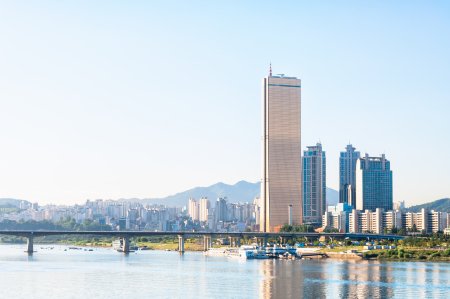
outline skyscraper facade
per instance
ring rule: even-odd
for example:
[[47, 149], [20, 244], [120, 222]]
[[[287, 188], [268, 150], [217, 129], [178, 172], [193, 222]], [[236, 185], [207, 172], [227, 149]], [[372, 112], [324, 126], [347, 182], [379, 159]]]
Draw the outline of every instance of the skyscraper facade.
[[306, 151], [304, 152], [302, 160], [303, 178], [302, 176], [303, 184], [303, 222], [313, 224], [321, 224], [322, 220], [322, 216], [326, 210], [326, 157], [321, 144], [319, 142], [314, 146], [308, 146]]
[[190, 198], [188, 202], [188, 213], [192, 220], [194, 221], [198, 221], [199, 219], [199, 205], [197, 201], [195, 199], [191, 198]]
[[367, 153], [364, 158], [358, 158], [356, 165], [356, 182], [355, 189], [356, 193], [355, 208], [359, 210], [369, 210], [374, 211], [378, 208], [384, 209], [386, 211], [392, 210], [393, 206], [393, 193], [392, 172], [390, 168], [390, 162], [386, 159], [384, 154], [380, 157], [370, 157]]
[[339, 166], [339, 178], [340, 182], [339, 193], [339, 203], [346, 203], [354, 207], [354, 203], [356, 195], [355, 190], [355, 179], [356, 163], [360, 156], [360, 152], [356, 151], [354, 147], [350, 144], [346, 146], [346, 151], [340, 153]]
[[208, 220], [208, 215], [210, 212], [210, 202], [208, 198], [204, 197], [202, 197], [199, 201], [199, 221], [203, 222], [207, 222]]
[[291, 205], [292, 217], [292, 224], [297, 225], [303, 223], [301, 174], [301, 81], [294, 77], [286, 77], [282, 75], [272, 76], [271, 71], [269, 76], [263, 79], [263, 138], [262, 155], [263, 159], [261, 191], [261, 198], [262, 202], [261, 213], [260, 230], [266, 232], [276, 231], [289, 221], [289, 210]]
[[222, 221], [227, 221], [228, 219], [228, 211], [226, 198], [218, 198], [215, 204], [214, 213], [215, 223]]

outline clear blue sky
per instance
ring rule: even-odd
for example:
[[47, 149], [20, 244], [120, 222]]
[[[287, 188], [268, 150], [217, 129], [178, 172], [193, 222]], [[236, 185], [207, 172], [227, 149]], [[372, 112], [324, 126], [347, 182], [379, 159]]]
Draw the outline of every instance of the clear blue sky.
[[408, 205], [450, 196], [450, 4], [445, 1], [248, 1], [56, 1], [1, 1], [0, 6], [0, 197], [22, 198], [43, 203], [72, 203], [97, 198], [150, 197], [164, 196], [196, 186], [207, 185], [221, 181], [232, 183], [242, 179], [257, 182], [260, 178], [261, 94], [261, 77], [266, 76], [270, 60], [275, 72], [302, 78], [302, 142], [304, 147], [320, 140], [327, 153], [327, 186], [338, 189], [338, 155], [349, 141], [361, 151], [373, 155], [386, 154], [394, 171], [394, 201], [405, 200]]

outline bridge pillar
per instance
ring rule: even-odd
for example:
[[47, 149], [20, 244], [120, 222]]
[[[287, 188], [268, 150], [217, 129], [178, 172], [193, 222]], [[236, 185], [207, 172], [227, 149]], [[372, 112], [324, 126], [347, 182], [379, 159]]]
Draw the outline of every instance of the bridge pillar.
[[122, 238], [123, 246], [122, 251], [123, 249], [123, 253], [127, 254], [130, 253], [130, 244], [129, 237], [126, 237], [126, 236]]
[[203, 243], [204, 247], [204, 251], [208, 251], [208, 249], [212, 247], [212, 237], [207, 235], [204, 235], [204, 239]]
[[264, 244], [264, 238], [258, 238], [258, 242], [261, 247], [262, 247], [266, 246]]
[[236, 246], [239, 247], [241, 246], [241, 238], [240, 237], [236, 237]]
[[234, 247], [234, 238], [230, 236], [229, 239], [229, 243], [230, 247]]
[[184, 235], [178, 235], [179, 241], [178, 247], [178, 251], [182, 254], [183, 254], [185, 250], [184, 247]]
[[29, 235], [27, 238], [27, 251], [25, 251], [29, 254], [33, 254], [34, 250], [33, 245], [33, 235]]
[[263, 239], [262, 240], [263, 246], [264, 248], [267, 247], [268, 239], [267, 235], [264, 235]]

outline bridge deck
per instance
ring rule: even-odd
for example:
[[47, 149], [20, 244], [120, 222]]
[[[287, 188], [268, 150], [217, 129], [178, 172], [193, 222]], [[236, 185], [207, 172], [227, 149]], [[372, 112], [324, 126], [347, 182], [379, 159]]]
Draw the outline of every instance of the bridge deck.
[[405, 236], [391, 235], [363, 234], [343, 233], [311, 233], [289, 232], [270, 233], [258, 232], [200, 232], [178, 231], [97, 231], [69, 231], [47, 230], [0, 230], [0, 235], [12, 235], [25, 237], [32, 236], [39, 237], [39, 236], [62, 235], [93, 235], [100, 236], [123, 237], [162, 236], [194, 236], [229, 237], [240, 237], [275, 238], [279, 237], [290, 238], [300, 237], [317, 238], [322, 237], [360, 239], [385, 239], [396, 240], [403, 239]]

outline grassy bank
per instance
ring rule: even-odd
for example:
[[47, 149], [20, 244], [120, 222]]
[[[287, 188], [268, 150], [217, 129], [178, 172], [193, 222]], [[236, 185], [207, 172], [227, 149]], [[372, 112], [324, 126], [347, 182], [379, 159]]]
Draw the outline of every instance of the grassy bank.
[[[178, 250], [178, 241], [170, 242], [165, 241], [167, 242], [137, 242], [136, 245], [140, 247], [146, 246], [148, 248], [152, 250]], [[203, 244], [193, 241], [189, 240], [185, 240], [185, 250], [188, 251], [203, 251]]]
[[381, 250], [374, 250], [368, 251], [363, 254], [363, 257], [367, 259], [389, 260], [400, 261], [450, 261], [450, 249], [443, 250], [439, 250], [418, 248], [399, 248], [401, 249]]
[[[87, 237], [87, 238], [68, 236], [67, 237], [61, 236], [49, 236], [45, 237], [37, 237], [33, 240], [35, 244], [58, 244], [91, 247], [111, 247], [115, 238], [109, 238]], [[150, 239], [152, 238], [131, 238], [131, 243], [141, 247], [145, 246], [149, 249], [154, 250], [178, 250], [178, 239], [170, 238]], [[203, 251], [203, 243], [197, 239], [185, 239], [185, 250], [190, 251]], [[26, 238], [11, 236], [1, 237], [0, 240], [0, 244], [26, 244]]]

